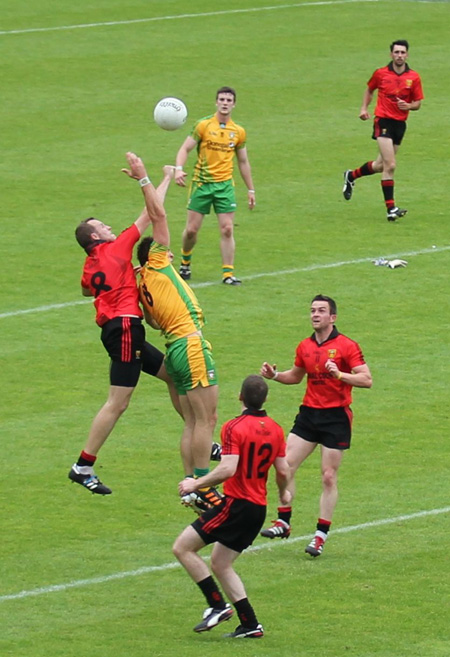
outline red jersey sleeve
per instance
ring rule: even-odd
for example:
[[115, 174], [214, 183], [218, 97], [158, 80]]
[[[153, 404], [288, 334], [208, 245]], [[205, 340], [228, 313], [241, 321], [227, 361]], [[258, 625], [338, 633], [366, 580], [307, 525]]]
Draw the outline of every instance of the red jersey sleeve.
[[376, 69], [367, 83], [367, 85], [371, 91], [372, 91], [376, 90], [379, 86], [380, 77], [380, 73], [381, 69]]

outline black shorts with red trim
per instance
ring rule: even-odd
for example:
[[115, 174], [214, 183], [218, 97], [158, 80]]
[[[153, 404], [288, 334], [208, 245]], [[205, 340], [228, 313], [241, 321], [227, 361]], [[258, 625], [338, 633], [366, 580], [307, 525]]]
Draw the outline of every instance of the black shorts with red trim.
[[394, 145], [400, 145], [403, 139], [407, 126], [406, 122], [400, 120], [385, 118], [381, 118], [375, 117], [374, 121], [372, 139], [385, 138], [391, 138]]
[[217, 542], [237, 552], [241, 552], [252, 544], [254, 540], [258, 535], [264, 523], [266, 515], [266, 506], [258, 505], [245, 499], [239, 499], [225, 496], [224, 501], [219, 506], [211, 508], [191, 524], [206, 544]]
[[102, 342], [111, 359], [110, 376], [111, 385], [126, 387], [136, 387], [141, 371], [155, 376], [160, 369], [164, 356], [157, 348], [145, 341], [145, 330], [140, 318], [130, 317], [115, 317], [102, 326], [101, 338]]
[[350, 407], [316, 408], [301, 405], [298, 413], [295, 419], [291, 432], [309, 442], [320, 444], [328, 448], [342, 450], [350, 449], [352, 421], [353, 415]]

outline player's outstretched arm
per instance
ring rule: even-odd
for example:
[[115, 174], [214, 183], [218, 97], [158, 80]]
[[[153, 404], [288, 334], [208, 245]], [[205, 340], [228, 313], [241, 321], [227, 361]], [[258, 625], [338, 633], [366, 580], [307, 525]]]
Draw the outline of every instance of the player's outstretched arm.
[[175, 171], [175, 167], [172, 165], [165, 165], [163, 168], [163, 178], [160, 183], [156, 189], [157, 196], [161, 204], [164, 205], [165, 198], [169, 187], [171, 182], [174, 178]]
[[217, 467], [207, 474], [197, 479], [190, 478], [184, 479], [178, 485], [180, 495], [187, 494], [196, 491], [201, 488], [218, 485], [228, 479], [235, 474], [239, 460], [239, 455], [222, 455], [221, 461]]
[[276, 365], [272, 365], [266, 362], [261, 365], [260, 374], [265, 378], [271, 380], [275, 380], [286, 385], [294, 385], [301, 382], [306, 372], [303, 368], [299, 368], [294, 364], [290, 370], [283, 371], [281, 372], [276, 369]]
[[167, 220], [164, 208], [153, 185], [148, 177], [146, 169], [142, 159], [132, 152], [128, 152], [126, 155], [130, 168], [121, 170], [130, 177], [139, 181], [145, 200], [148, 217], [146, 217], [144, 212], [135, 223], [142, 235], [150, 221], [153, 226], [153, 237], [156, 242], [165, 246], [170, 246], [170, 237]]

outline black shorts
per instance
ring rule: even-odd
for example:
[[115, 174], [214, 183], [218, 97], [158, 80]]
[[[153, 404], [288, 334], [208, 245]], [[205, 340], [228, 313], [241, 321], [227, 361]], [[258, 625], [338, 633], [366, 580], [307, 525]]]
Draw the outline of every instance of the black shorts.
[[372, 139], [383, 138], [391, 138], [394, 145], [400, 145], [403, 139], [407, 126], [405, 121], [385, 118], [379, 118], [375, 117], [373, 129]]
[[164, 356], [160, 351], [145, 341], [145, 331], [141, 319], [132, 317], [118, 317], [109, 321], [102, 327], [101, 340], [111, 359], [110, 374], [110, 384], [123, 387], [136, 387], [141, 371], [155, 376], [160, 369]]
[[197, 532], [206, 544], [217, 542], [237, 552], [241, 552], [252, 544], [262, 527], [266, 516], [266, 506], [257, 505], [244, 499], [238, 499], [226, 496], [222, 504], [207, 511], [195, 521], [191, 525]]
[[321, 409], [312, 408], [307, 406], [301, 405], [293, 426], [291, 432], [309, 442], [317, 443], [332, 449], [345, 450], [350, 448], [351, 438], [351, 431], [353, 414], [350, 407], [340, 407]]

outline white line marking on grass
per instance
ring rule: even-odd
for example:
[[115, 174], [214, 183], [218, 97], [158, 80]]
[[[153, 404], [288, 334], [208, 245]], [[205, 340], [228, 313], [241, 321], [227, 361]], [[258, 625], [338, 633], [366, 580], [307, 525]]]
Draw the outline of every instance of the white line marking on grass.
[[209, 17], [237, 14], [279, 10], [305, 7], [363, 3], [372, 2], [378, 2], [381, 0], [325, 0], [316, 2], [307, 2], [279, 5], [235, 9], [216, 11], [174, 15], [170, 15], [118, 21], [112, 21], [93, 23], [69, 25], [49, 27], [34, 28], [0, 31], [0, 36], [5, 35], [45, 32], [103, 27], [127, 25], [143, 23]]
[[[18, 593], [0, 596], [0, 603], [8, 601], [32, 597], [52, 593], [69, 590], [69, 589], [106, 583], [110, 581], [123, 579], [147, 574], [155, 572], [171, 570], [180, 567], [179, 562], [171, 562], [157, 566], [149, 566], [130, 571], [125, 571], [108, 575], [88, 579], [76, 580], [66, 583], [22, 591]], [[335, 529], [332, 531], [333, 535], [343, 534], [356, 531], [398, 523], [434, 515], [438, 515], [450, 512], [450, 506], [444, 508], [421, 511], [410, 514], [402, 515], [368, 522]], [[248, 548], [245, 552], [252, 552], [284, 545], [290, 545], [299, 541], [304, 541], [311, 538], [311, 534], [290, 538], [289, 541], [268, 542]]]
[[[315, 264], [304, 267], [270, 272], [264, 272], [242, 277], [242, 281], [250, 281], [265, 277], [272, 277], [333, 268], [350, 265], [371, 262], [380, 255], [351, 260], [320, 264]], [[26, 309], [18, 309], [18, 310], [0, 313], [0, 319], [19, 316], [33, 313], [44, 312], [92, 303], [92, 299], [85, 299], [77, 301], [73, 301], [57, 304], [52, 304]], [[388, 259], [416, 256], [442, 252], [450, 250], [450, 245], [441, 247], [429, 248], [414, 251], [384, 255]], [[202, 283], [197, 283], [189, 284], [193, 288], [204, 288], [220, 284], [216, 281], [207, 281]]]

